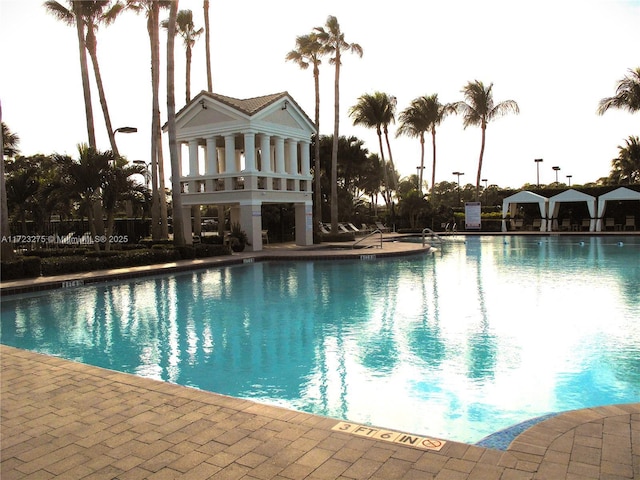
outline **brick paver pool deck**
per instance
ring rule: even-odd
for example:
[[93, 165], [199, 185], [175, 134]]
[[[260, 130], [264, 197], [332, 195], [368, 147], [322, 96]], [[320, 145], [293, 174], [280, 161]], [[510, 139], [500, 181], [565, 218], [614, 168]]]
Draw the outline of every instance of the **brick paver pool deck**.
[[[26, 479], [215, 479], [228, 480], [366, 479], [379, 480], [402, 479], [502, 479], [640, 479], [640, 403], [600, 407], [562, 413], [537, 424], [517, 436], [505, 452], [447, 440], [438, 452], [332, 430], [339, 420], [308, 414], [126, 374], [0, 345], [1, 386], [0, 397], [0, 476], [1, 480]], [[81, 276], [85, 279], [137, 274], [132, 268], [124, 272], [100, 272]], [[396, 254], [410, 246], [391, 244], [382, 249], [389, 254]], [[16, 282], [4, 282], [3, 291], [21, 286]], [[169, 270], [187, 266], [181, 263], [164, 266]], [[56, 285], [71, 278], [49, 279]], [[288, 254], [300, 256], [301, 252], [290, 249]], [[304, 251], [304, 257], [317, 254]], [[196, 268], [206, 265], [195, 262]]]

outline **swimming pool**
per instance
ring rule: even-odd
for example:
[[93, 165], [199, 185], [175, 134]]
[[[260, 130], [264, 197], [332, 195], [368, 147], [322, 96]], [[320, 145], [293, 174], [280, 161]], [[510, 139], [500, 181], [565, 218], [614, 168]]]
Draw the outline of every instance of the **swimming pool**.
[[2, 299], [0, 340], [4, 344], [55, 355], [98, 366], [361, 423], [459, 441], [474, 442], [494, 432], [533, 417], [561, 410], [640, 401], [640, 237], [591, 237], [451, 237], [437, 254], [390, 259], [257, 263]]

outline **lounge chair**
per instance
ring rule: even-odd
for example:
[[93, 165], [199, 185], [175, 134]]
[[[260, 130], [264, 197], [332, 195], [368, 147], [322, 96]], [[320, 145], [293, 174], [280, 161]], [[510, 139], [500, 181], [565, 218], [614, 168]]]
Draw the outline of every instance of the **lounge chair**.
[[513, 220], [512, 221], [513, 229], [516, 230], [523, 230], [524, 220], [520, 219], [515, 219]]
[[569, 219], [563, 219], [560, 226], [560, 230], [564, 231], [568, 231], [571, 230], [571, 220]]
[[360, 231], [365, 232], [363, 233], [368, 233], [374, 230], [371, 227], [364, 223], [362, 223], [361, 226]]
[[338, 226], [339, 230], [343, 233], [354, 233], [343, 223], [339, 223]]
[[267, 244], [269, 244], [268, 231], [269, 230], [262, 230], [261, 233], [262, 237], [262, 241], [266, 243]]
[[390, 228], [385, 226], [380, 222], [375, 222], [376, 227], [382, 232], [389, 232]]
[[607, 230], [611, 229], [611, 230], [615, 229], [615, 222], [614, 218], [608, 217], [609, 218], [605, 218], [605, 230]]
[[629, 216], [626, 216], [624, 228], [625, 230], [629, 230], [631, 229], [635, 231], [636, 230], [635, 217], [631, 215], [627, 215]]
[[331, 234], [330, 229], [329, 229], [322, 223], [319, 224], [319, 228], [321, 232], [321, 233], [326, 234]]
[[586, 218], [588, 219], [582, 219], [581, 228], [581, 230], [585, 231], [589, 231], [590, 229], [591, 223], [590, 219]]
[[541, 219], [539, 218], [537, 218], [533, 220], [532, 226], [532, 230], [540, 230], [541, 228]]
[[352, 231], [353, 229], [353, 233], [362, 233], [359, 228], [354, 225], [353, 223], [349, 222], [348, 221], [347, 225]]

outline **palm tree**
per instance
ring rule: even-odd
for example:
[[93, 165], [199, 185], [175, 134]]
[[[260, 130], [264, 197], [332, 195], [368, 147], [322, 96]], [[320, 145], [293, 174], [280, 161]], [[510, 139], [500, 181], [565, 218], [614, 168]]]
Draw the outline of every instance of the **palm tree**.
[[612, 160], [612, 169], [610, 177], [616, 184], [620, 184], [624, 181], [629, 184], [640, 183], [640, 140], [638, 136], [629, 136], [625, 141], [625, 146], [618, 146], [619, 152], [618, 157]]
[[628, 74], [623, 79], [619, 81], [616, 91], [616, 95], [613, 97], [604, 98], [600, 100], [597, 112], [601, 116], [610, 108], [626, 109], [632, 113], [640, 111], [640, 66], [634, 69], [629, 69]]
[[[101, 195], [101, 188], [104, 183], [105, 173], [109, 166], [116, 158], [112, 151], [101, 152], [85, 144], [78, 144], [78, 161], [66, 155], [54, 154], [52, 158], [59, 170], [61, 176], [63, 188], [68, 192], [68, 196], [76, 200], [87, 217], [91, 234], [94, 238], [97, 233], [96, 219], [94, 213], [94, 207], [99, 202]], [[95, 249], [99, 251], [99, 244], [95, 242]]]
[[315, 95], [315, 116], [316, 138], [314, 144], [314, 151], [315, 165], [314, 169], [315, 209], [314, 231], [322, 220], [321, 190], [320, 147], [319, 135], [320, 127], [320, 104], [319, 71], [321, 48], [316, 33], [296, 37], [296, 49], [290, 51], [285, 58], [288, 61], [293, 61], [302, 69], [306, 69], [313, 64], [313, 71]]
[[208, 91], [212, 93], [212, 78], [211, 63], [210, 40], [209, 11], [209, 0], [204, 0], [203, 3], [204, 17], [205, 27], [205, 48], [206, 58], [207, 80]]
[[167, 114], [168, 118], [167, 125], [168, 129], [171, 166], [173, 217], [173, 232], [174, 244], [177, 246], [185, 246], [185, 240], [183, 226], [184, 225], [181, 197], [179, 155], [176, 131], [175, 86], [175, 63], [174, 58], [176, 26], [178, 7], [179, 0], [171, 0], [170, 9], [170, 14], [167, 27], [168, 31], [167, 46]]
[[317, 38], [321, 46], [321, 53], [330, 56], [330, 63], [335, 64], [334, 101], [334, 127], [332, 153], [331, 160], [332, 164], [331, 173], [331, 225], [332, 233], [337, 233], [338, 229], [337, 166], [337, 162], [339, 131], [339, 84], [341, 61], [341, 56], [343, 51], [348, 51], [355, 53], [361, 57], [363, 53], [362, 47], [356, 43], [347, 43], [344, 38], [344, 33], [341, 31], [339, 23], [335, 16], [329, 16], [324, 27], [317, 27], [313, 29], [317, 34]]
[[147, 29], [150, 41], [151, 63], [152, 105], [151, 164], [152, 198], [151, 206], [152, 228], [152, 238], [155, 240], [168, 238], [167, 204], [166, 200], [164, 166], [162, 150], [159, 96], [160, 61], [159, 18], [159, 8], [168, 8], [171, 3], [167, 0], [128, 0], [127, 7], [137, 12], [146, 11]]
[[436, 127], [441, 124], [445, 117], [451, 113], [455, 113], [455, 107], [451, 104], [440, 104], [437, 93], [432, 95], [419, 97], [413, 100], [408, 108], [403, 111], [400, 115], [400, 126], [397, 132], [397, 136], [403, 134], [415, 138], [419, 138], [421, 146], [421, 159], [419, 181], [419, 185], [423, 186], [424, 156], [424, 133], [430, 131], [432, 135], [432, 167], [431, 190], [435, 184], [436, 160]]
[[[15, 156], [18, 151], [19, 138], [16, 134], [12, 134], [2, 120], [2, 110], [0, 104], [0, 119], [2, 142], [2, 150], [0, 154], [0, 239], [10, 236], [10, 228], [9, 223], [5, 173], [4, 156]], [[12, 246], [10, 242], [1, 241], [0, 258], [5, 260], [9, 260], [13, 259], [15, 254]]]
[[[356, 105], [350, 107], [349, 114], [353, 119], [353, 125], [361, 125], [370, 128], [375, 128], [379, 141], [380, 152], [383, 166], [386, 164], [382, 138], [383, 130], [387, 132], [387, 126], [394, 118], [394, 103], [391, 96], [381, 92], [376, 92], [373, 94], [365, 94], [359, 97]], [[389, 206], [391, 202], [391, 196], [392, 184], [385, 168], [384, 174], [385, 182], [385, 189], [384, 196], [386, 204]], [[391, 171], [395, 170], [393, 163], [390, 159]]]
[[453, 107], [459, 112], [463, 113], [463, 125], [465, 129], [469, 126], [481, 126], [482, 138], [477, 172], [475, 201], [479, 201], [479, 196], [482, 165], [485, 147], [486, 133], [486, 129], [489, 122], [494, 119], [510, 113], [519, 114], [519, 109], [518, 104], [513, 100], [506, 100], [496, 104], [494, 102], [492, 89], [493, 83], [486, 86], [480, 81], [476, 80], [467, 84], [462, 91], [466, 100], [454, 104]]
[[53, 0], [48, 0], [44, 4], [47, 11], [68, 25], [75, 25], [77, 34], [79, 50], [80, 66], [82, 81], [89, 146], [96, 148], [95, 130], [94, 125], [89, 78], [86, 53], [85, 36], [84, 32], [85, 24], [82, 13], [86, 5], [82, 0], [69, 0], [70, 8], [68, 9], [58, 2]]
[[[186, 52], [186, 99], [185, 103], [189, 102], [191, 97], [190, 92], [191, 61], [192, 57], [192, 49], [197, 39], [203, 33], [203, 28], [196, 30], [193, 21], [193, 14], [191, 10], [180, 10], [177, 15], [176, 31], [183, 39]], [[168, 26], [167, 20], [163, 20], [161, 24], [163, 28], [167, 28]]]
[[105, 235], [107, 240], [105, 246], [105, 250], [110, 250], [110, 239], [113, 233], [115, 218], [115, 213], [119, 203], [125, 200], [134, 200], [137, 193], [143, 194], [146, 187], [139, 185], [130, 178], [134, 175], [143, 175], [147, 172], [145, 166], [128, 164], [127, 160], [121, 157], [116, 157], [114, 162], [109, 163], [104, 173], [102, 188], [102, 199], [103, 207], [107, 217], [107, 222]]

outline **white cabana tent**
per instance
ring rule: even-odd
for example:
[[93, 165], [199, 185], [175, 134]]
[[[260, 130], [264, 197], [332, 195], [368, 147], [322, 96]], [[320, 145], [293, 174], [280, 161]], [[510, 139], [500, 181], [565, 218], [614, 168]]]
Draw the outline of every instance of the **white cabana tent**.
[[522, 203], [538, 203], [541, 215], [541, 222], [540, 231], [546, 231], [546, 221], [548, 208], [548, 200], [546, 197], [527, 191], [521, 191], [508, 197], [503, 200], [502, 215], [502, 231], [507, 232], [506, 218], [507, 214], [511, 214], [511, 217], [514, 217], [516, 213], [517, 204]]
[[640, 200], [640, 192], [635, 191], [625, 187], [620, 187], [598, 197], [598, 210], [596, 231], [602, 231], [602, 220], [606, 207], [606, 201], [633, 200]]
[[550, 198], [548, 207], [549, 207], [550, 216], [548, 224], [548, 231], [551, 231], [553, 226], [553, 222], [557, 220], [560, 205], [558, 203], [579, 202], [587, 202], [590, 218], [589, 231], [595, 231], [596, 223], [596, 198], [592, 196], [573, 189], [569, 189], [558, 194]]

